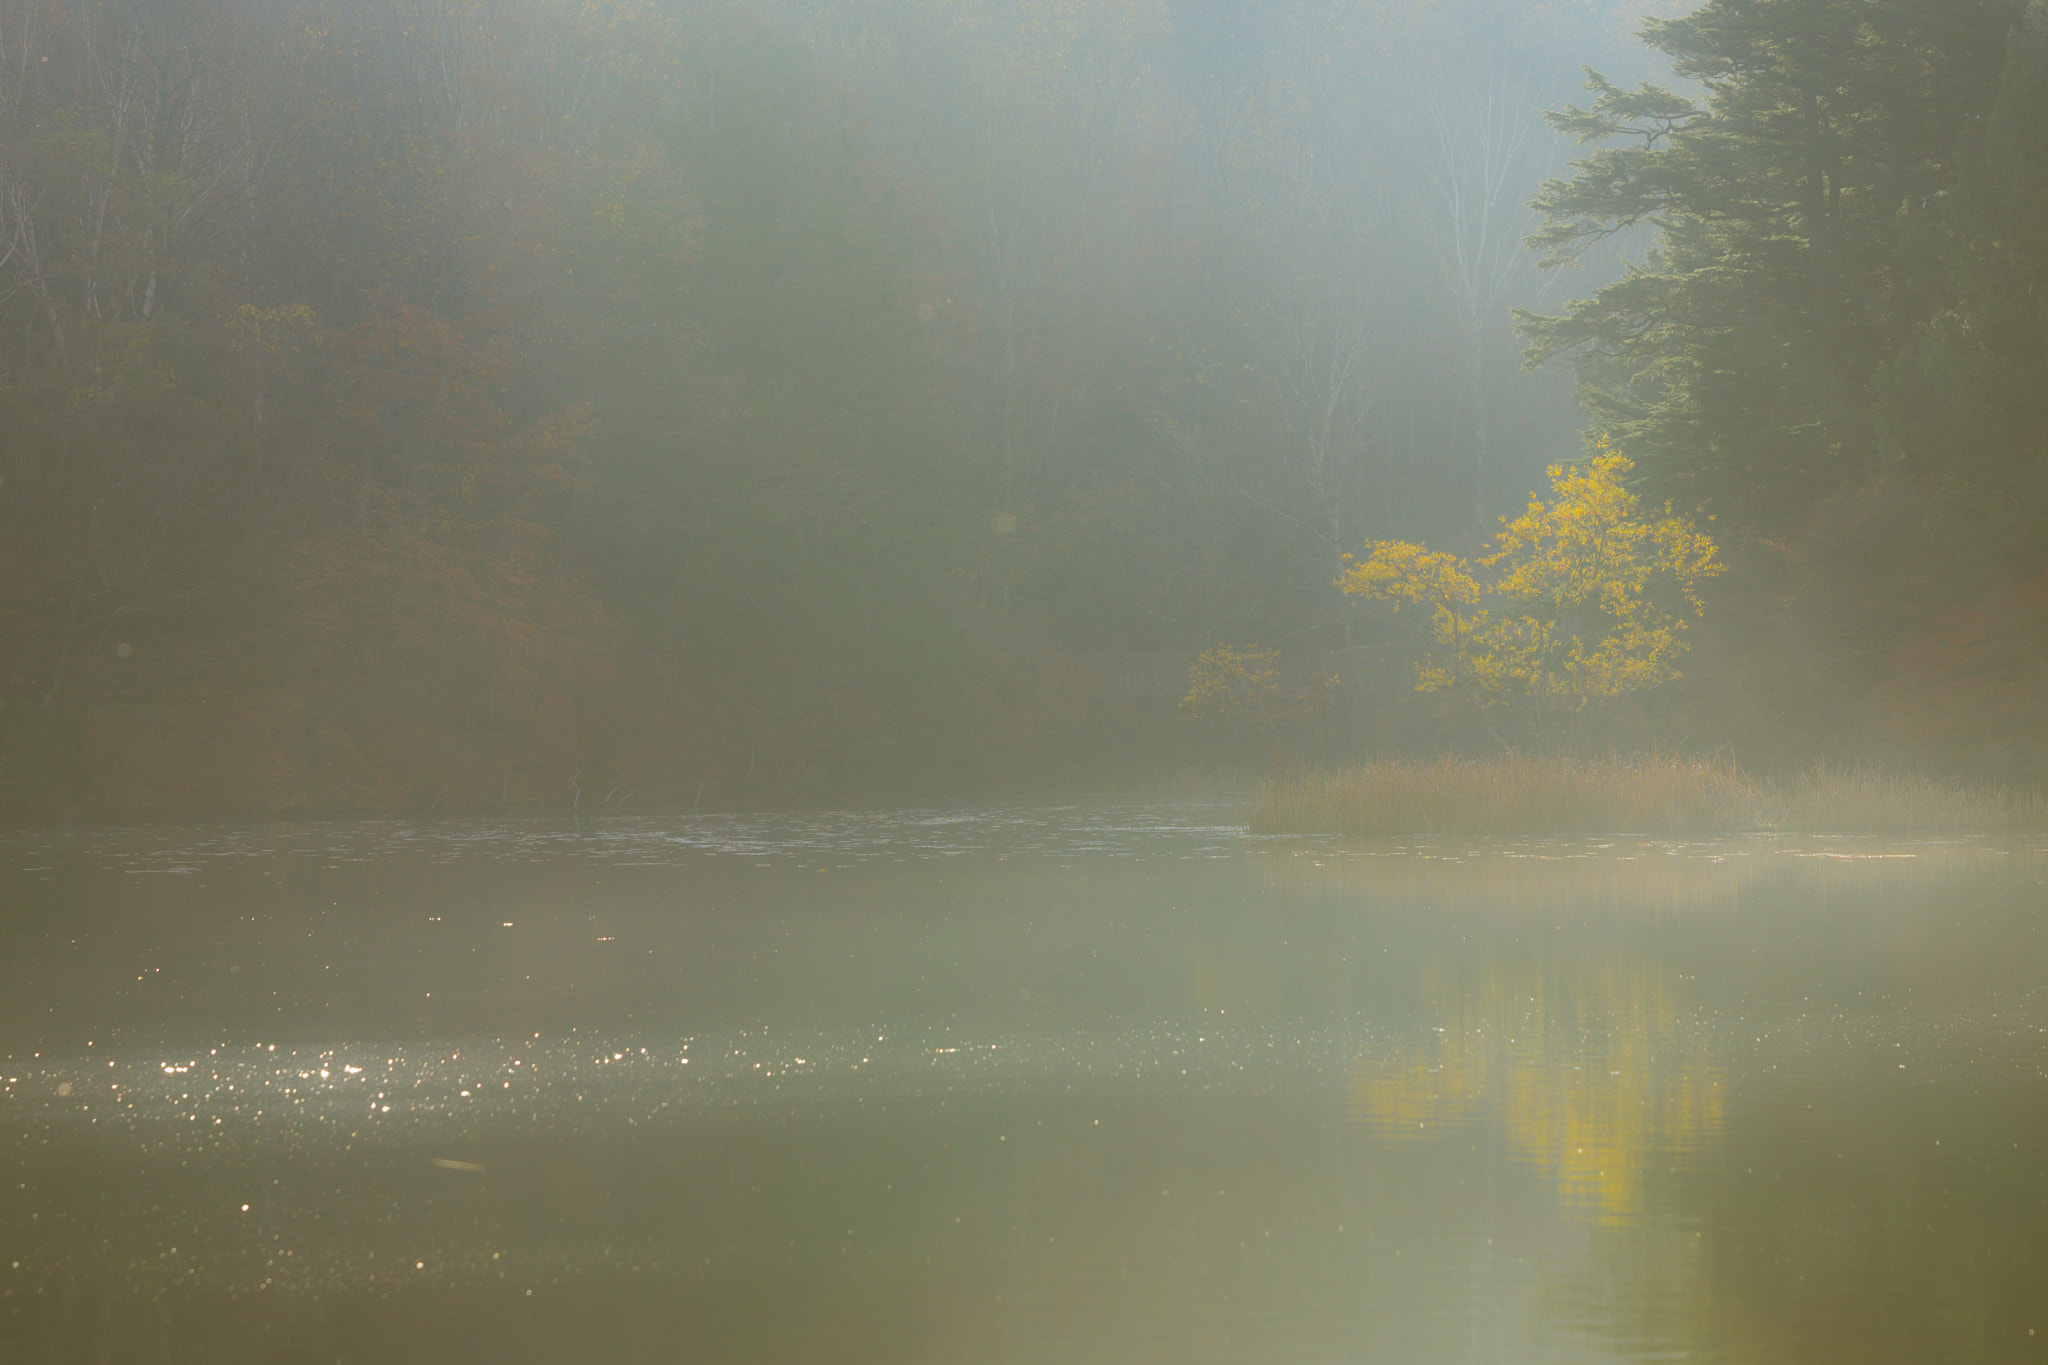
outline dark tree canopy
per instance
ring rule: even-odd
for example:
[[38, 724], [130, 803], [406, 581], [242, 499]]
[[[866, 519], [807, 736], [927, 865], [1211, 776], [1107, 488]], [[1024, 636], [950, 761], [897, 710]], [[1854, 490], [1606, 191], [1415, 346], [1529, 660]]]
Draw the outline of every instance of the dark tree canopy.
[[1551, 115], [1552, 126], [1598, 149], [1536, 198], [1546, 220], [1529, 241], [1553, 265], [1572, 262], [1591, 245], [1639, 225], [1656, 230], [1655, 251], [1560, 316], [1521, 315], [1532, 362], [1564, 357], [1579, 370], [1581, 395], [1599, 432], [1639, 461], [1661, 485], [1779, 534], [1846, 482], [1866, 477], [1888, 453], [1877, 400], [1887, 367], [1924, 321], [1924, 302], [1910, 286], [1916, 263], [1903, 224], [1929, 213], [1958, 185], [1961, 138], [1987, 115], [2018, 0], [1959, 5], [1946, 0], [1713, 0], [1688, 17], [1647, 23], [1644, 40], [1670, 55], [1675, 74], [1704, 87], [1699, 102], [1647, 84], [1626, 91], [1593, 74], [1593, 103]]

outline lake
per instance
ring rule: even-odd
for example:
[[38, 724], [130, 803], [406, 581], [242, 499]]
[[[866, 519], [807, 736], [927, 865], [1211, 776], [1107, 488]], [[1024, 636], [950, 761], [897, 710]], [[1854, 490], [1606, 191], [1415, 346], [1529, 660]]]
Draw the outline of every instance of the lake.
[[0, 833], [0, 1360], [11, 1362], [1444, 1362], [2003, 1362], [2048, 1357], [2048, 840], [1748, 839], [1252, 840], [1230, 801], [747, 815], [173, 827]]

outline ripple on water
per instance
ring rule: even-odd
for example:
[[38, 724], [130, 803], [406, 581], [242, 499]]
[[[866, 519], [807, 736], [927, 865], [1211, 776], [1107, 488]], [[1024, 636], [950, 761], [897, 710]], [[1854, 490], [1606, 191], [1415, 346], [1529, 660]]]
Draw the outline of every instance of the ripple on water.
[[482, 859], [506, 862], [555, 862], [566, 856], [625, 865], [670, 866], [702, 859], [747, 859], [776, 866], [830, 859], [847, 862], [919, 861], [985, 854], [1003, 858], [1085, 854], [1112, 857], [1215, 857], [1240, 852], [1244, 836], [1241, 799], [1230, 798], [1207, 802], [991, 806], [982, 808], [717, 814], [698, 817], [672, 812], [576, 819], [556, 815], [519, 818], [463, 817], [430, 821], [342, 820], [256, 827], [121, 828], [0, 835], [0, 861], [19, 874], [53, 875], [70, 859], [83, 857], [104, 870], [192, 876], [241, 861], [302, 861], [326, 867], [387, 862], [395, 857], [424, 856], [440, 864]]

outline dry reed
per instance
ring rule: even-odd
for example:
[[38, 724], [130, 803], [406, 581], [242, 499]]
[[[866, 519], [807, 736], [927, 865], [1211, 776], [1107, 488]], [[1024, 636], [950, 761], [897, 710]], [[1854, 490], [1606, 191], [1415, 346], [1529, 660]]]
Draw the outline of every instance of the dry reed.
[[1607, 833], [1698, 834], [1767, 830], [1831, 833], [1967, 832], [2020, 827], [2048, 828], [2048, 803], [2044, 798], [1928, 777], [1820, 765], [1782, 783], [1759, 783], [1723, 761], [1654, 757], [1580, 759], [1513, 754], [1493, 759], [1381, 760], [1333, 771], [1307, 771], [1268, 779], [1260, 788], [1250, 815], [1251, 832], [1268, 834], [1426, 835]]
[[1951, 833], [2048, 828], [2048, 799], [2042, 795], [1918, 774], [1893, 773], [1870, 767], [1820, 764], [1770, 788], [1777, 811], [1775, 827], [1813, 833]]

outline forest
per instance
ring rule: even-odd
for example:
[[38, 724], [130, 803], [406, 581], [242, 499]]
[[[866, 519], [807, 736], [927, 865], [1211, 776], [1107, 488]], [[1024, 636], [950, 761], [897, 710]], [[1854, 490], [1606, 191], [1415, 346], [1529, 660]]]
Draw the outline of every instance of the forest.
[[[2048, 775], [2048, 4], [2040, 0], [707, 0], [0, 0], [0, 818], [21, 819], [763, 804], [1145, 783], [1192, 770], [1546, 744], [1725, 755], [1758, 771], [1828, 757], [2040, 785]], [[1626, 497], [1712, 536], [1715, 574], [1685, 582], [1688, 647], [1646, 687], [1575, 697], [1568, 714], [1492, 709], [1417, 684], [1419, 613], [1343, 585], [1388, 544], [1478, 555], [1575, 467], [1626, 478]]]

